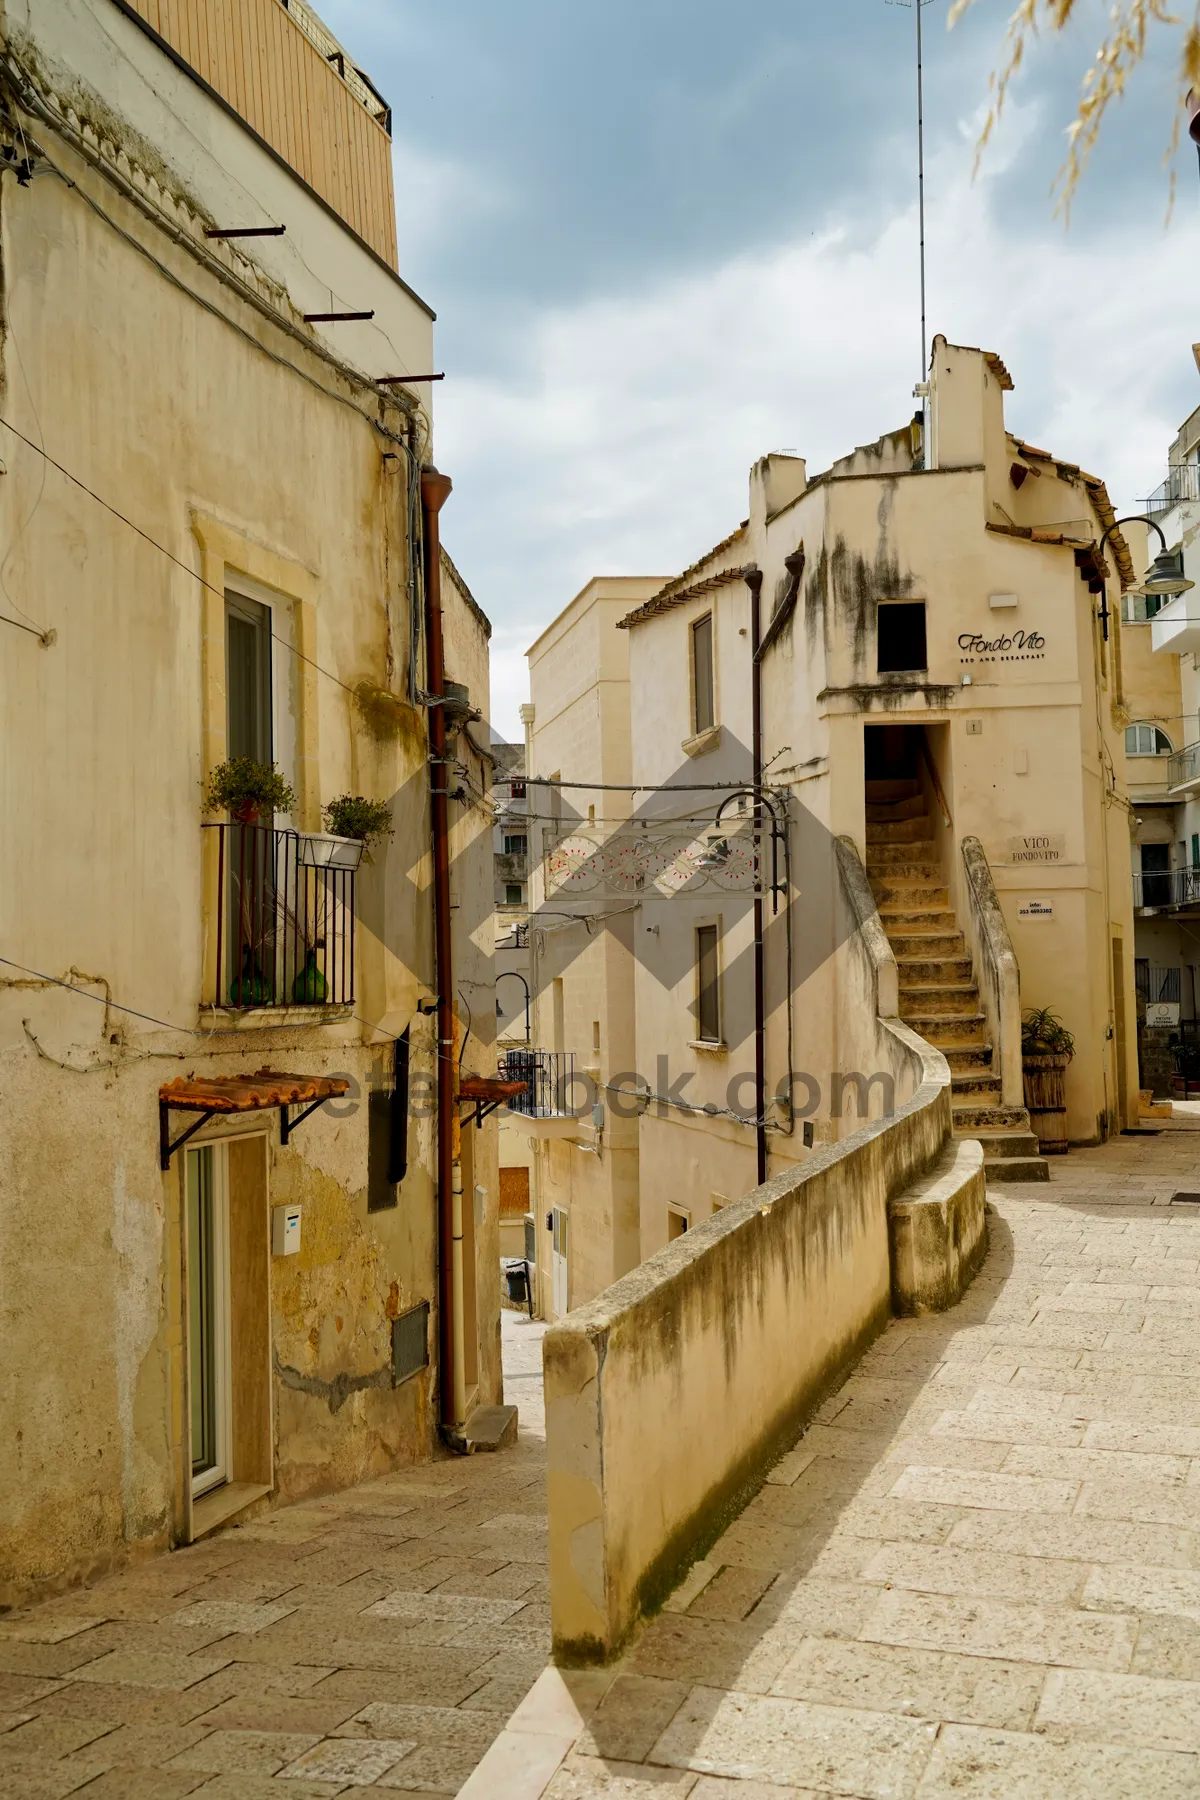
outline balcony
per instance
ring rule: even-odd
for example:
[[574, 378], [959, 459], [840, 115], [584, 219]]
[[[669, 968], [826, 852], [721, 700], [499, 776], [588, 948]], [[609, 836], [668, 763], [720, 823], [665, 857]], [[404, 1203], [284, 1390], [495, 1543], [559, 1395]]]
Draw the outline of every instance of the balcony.
[[356, 869], [314, 865], [308, 839], [294, 831], [229, 823], [205, 826], [217, 838], [217, 885], [215, 983], [208, 1004], [241, 1012], [266, 1008], [303, 1007], [345, 1008], [354, 1002]]
[[1143, 510], [1149, 513], [1164, 513], [1180, 502], [1200, 500], [1200, 463], [1188, 462], [1169, 465], [1167, 478], [1142, 504]]
[[1200, 742], [1196, 742], [1167, 758], [1167, 788], [1169, 793], [1188, 790], [1200, 780]]
[[1182, 868], [1133, 874], [1133, 900], [1135, 911], [1150, 911], [1171, 910], [1200, 905], [1200, 868]]
[[564, 1137], [578, 1135], [582, 1114], [576, 1109], [591, 1096], [585, 1091], [589, 1085], [576, 1072], [574, 1052], [552, 1052], [522, 1047], [508, 1050], [498, 1059], [501, 1079], [525, 1082], [525, 1091], [509, 1101], [508, 1106], [516, 1124], [530, 1127], [530, 1135], [540, 1137]]
[[305, 0], [241, 0], [214, 6], [211, 0], [124, 0], [124, 5], [232, 109], [390, 268], [398, 266], [392, 168], [391, 109]]

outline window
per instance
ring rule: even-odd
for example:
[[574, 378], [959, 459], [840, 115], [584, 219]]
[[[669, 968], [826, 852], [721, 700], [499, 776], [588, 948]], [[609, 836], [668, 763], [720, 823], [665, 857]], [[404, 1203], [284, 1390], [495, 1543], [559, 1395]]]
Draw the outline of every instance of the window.
[[507, 883], [505, 889], [505, 905], [522, 905], [523, 893], [521, 884], [517, 883]]
[[516, 834], [512, 833], [506, 833], [503, 838], [504, 854], [509, 855], [524, 856], [527, 851], [527, 836], [523, 833]]
[[879, 673], [923, 671], [927, 669], [926, 612], [925, 602], [881, 603], [877, 617], [877, 667]]
[[720, 1043], [721, 1037], [718, 949], [718, 928], [714, 925], [700, 926], [696, 932], [697, 1009], [697, 1024], [698, 1040], [705, 1043]]
[[526, 798], [526, 782], [524, 778], [514, 778], [510, 784], [510, 796], [513, 798]]
[[1195, 870], [1200, 870], [1200, 834], [1192, 834], [1191, 841], [1191, 867]]
[[186, 1181], [188, 1248], [188, 1325], [192, 1490], [195, 1498], [230, 1478], [230, 1360], [228, 1206], [225, 1144], [213, 1144], [186, 1151]]
[[238, 594], [226, 594], [227, 754], [230, 758], [244, 756], [268, 763], [273, 760], [271, 681], [271, 613], [268, 607]]
[[693, 730], [696, 735], [710, 729], [715, 725], [714, 661], [713, 656], [713, 616], [709, 614], [694, 622], [691, 628], [693, 688]]
[[686, 1213], [669, 1206], [667, 1212], [668, 1242], [673, 1241], [686, 1233], [689, 1227], [689, 1219]]
[[1125, 733], [1125, 753], [1130, 756], [1145, 756], [1170, 755], [1174, 748], [1166, 733], [1159, 728], [1150, 724], [1141, 723], [1128, 726]]

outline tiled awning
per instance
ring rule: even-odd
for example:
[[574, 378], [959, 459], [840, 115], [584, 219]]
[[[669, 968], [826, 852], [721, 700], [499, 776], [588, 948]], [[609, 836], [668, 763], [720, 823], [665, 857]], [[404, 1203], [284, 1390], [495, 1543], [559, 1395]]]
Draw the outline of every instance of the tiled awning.
[[459, 1081], [459, 1099], [474, 1108], [477, 1125], [500, 1106], [526, 1092], [528, 1087], [528, 1080], [485, 1076], [476, 1074], [464, 1074]]
[[[240, 1114], [267, 1109], [279, 1109], [281, 1142], [287, 1144], [291, 1130], [325, 1101], [347, 1093], [350, 1084], [346, 1077], [307, 1076], [264, 1068], [251, 1075], [178, 1078], [159, 1087], [160, 1132], [160, 1166], [168, 1170], [172, 1154], [213, 1116]], [[169, 1115], [172, 1110], [196, 1112], [201, 1115], [172, 1143], [169, 1136]], [[290, 1106], [300, 1104], [305, 1109], [294, 1118], [290, 1116]]]

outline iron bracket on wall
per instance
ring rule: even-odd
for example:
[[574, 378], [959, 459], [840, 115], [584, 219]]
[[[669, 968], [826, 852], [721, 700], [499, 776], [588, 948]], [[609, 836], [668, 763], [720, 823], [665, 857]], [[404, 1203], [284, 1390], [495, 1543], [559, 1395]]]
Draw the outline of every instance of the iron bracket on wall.
[[462, 1116], [464, 1120], [470, 1118], [473, 1109], [475, 1123], [477, 1127], [481, 1126], [485, 1119], [500, 1108], [508, 1104], [508, 1098], [504, 1098], [488, 1101], [477, 1099], [459, 1102], [466, 1108]]
[[[169, 1170], [172, 1156], [180, 1148], [198, 1131], [213, 1118], [235, 1116], [229, 1113], [217, 1113], [205, 1110], [172, 1141], [170, 1137], [170, 1114], [173, 1109], [167, 1101], [159, 1101], [160, 1133], [160, 1167], [164, 1172]], [[288, 1103], [280, 1105], [280, 1141], [283, 1146], [288, 1144], [291, 1132], [321, 1106], [330, 1096], [323, 1096], [308, 1105], [293, 1118]]]

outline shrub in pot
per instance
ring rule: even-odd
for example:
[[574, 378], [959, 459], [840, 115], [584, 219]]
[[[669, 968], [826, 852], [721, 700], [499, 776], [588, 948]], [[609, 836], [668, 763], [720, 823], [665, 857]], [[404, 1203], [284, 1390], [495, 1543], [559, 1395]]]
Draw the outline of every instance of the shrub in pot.
[[1075, 1053], [1074, 1038], [1050, 1008], [1027, 1010], [1022, 1019], [1022, 1052], [1024, 1097], [1032, 1128], [1038, 1137], [1042, 1154], [1064, 1154], [1068, 1149], [1066, 1115], [1065, 1072]]
[[237, 824], [251, 825], [271, 820], [276, 812], [291, 812], [296, 802], [295, 792], [273, 763], [264, 763], [254, 758], [241, 756], [229, 759], [216, 767], [210, 775], [204, 798], [204, 811], [226, 811]]
[[374, 801], [361, 796], [348, 794], [333, 799], [322, 810], [327, 831], [332, 835], [362, 842], [368, 861], [371, 846], [394, 835], [390, 804], [385, 801]]

